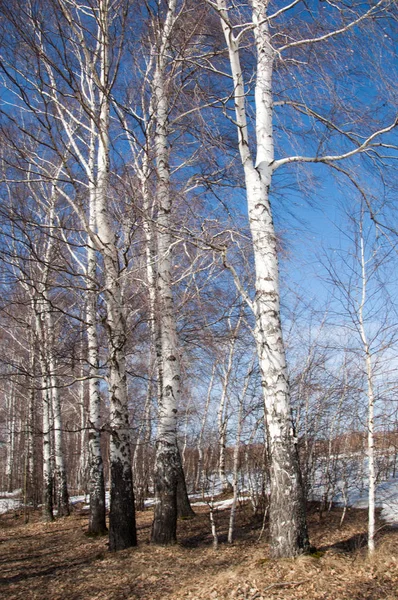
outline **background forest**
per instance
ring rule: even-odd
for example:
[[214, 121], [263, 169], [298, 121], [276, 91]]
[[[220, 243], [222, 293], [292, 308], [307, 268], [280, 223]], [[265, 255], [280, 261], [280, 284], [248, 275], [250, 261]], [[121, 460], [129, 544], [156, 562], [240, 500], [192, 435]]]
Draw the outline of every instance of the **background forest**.
[[[376, 484], [396, 476], [398, 447], [397, 302], [397, 6], [394, 1], [170, 0], [30, 0], [0, 2], [0, 229], [0, 490], [10, 493], [18, 490], [27, 509], [41, 505], [44, 520], [70, 514], [70, 497], [84, 493], [90, 496], [89, 532], [96, 535], [109, 531], [110, 550], [121, 550], [137, 544], [135, 513], [153, 498], [152, 543], [166, 545], [176, 541], [177, 516], [192, 517], [188, 494], [207, 499], [211, 514], [213, 496], [227, 491], [233, 497], [227, 536], [233, 540], [235, 512], [239, 497], [249, 499], [254, 513], [265, 519], [273, 557], [293, 556], [309, 550], [305, 511], [306, 501], [317, 500], [322, 513], [338, 498], [346, 508], [352, 488], [369, 490], [369, 551], [374, 549]], [[106, 491], [110, 498], [109, 524], [106, 520]]]

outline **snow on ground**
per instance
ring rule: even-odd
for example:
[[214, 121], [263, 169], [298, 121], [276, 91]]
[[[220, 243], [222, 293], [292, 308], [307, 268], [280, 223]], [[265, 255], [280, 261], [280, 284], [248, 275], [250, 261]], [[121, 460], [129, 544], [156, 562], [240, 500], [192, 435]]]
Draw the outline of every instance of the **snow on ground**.
[[13, 498], [0, 498], [0, 514], [3, 514], [9, 512], [7, 511], [15, 510], [21, 506], [22, 506], [22, 502], [20, 500]]
[[[368, 509], [368, 458], [353, 454], [349, 456], [340, 456], [334, 471], [327, 476], [327, 470], [326, 463], [321, 463], [315, 473], [315, 484], [312, 496], [313, 500], [321, 500], [324, 496], [329, 484], [328, 498], [338, 505], [364, 509]], [[398, 526], [398, 478], [392, 476], [376, 485], [376, 507], [381, 508], [381, 517], [390, 524]], [[390, 470], [390, 473], [395, 473], [395, 470]], [[334, 488], [333, 493], [329, 488]]]
[[[225, 500], [219, 501], [213, 501], [212, 504], [213, 508], [215, 508], [219, 510], [224, 510], [232, 506], [233, 502], [233, 498], [230, 498]], [[209, 498], [208, 502], [204, 501], [199, 501], [191, 503], [191, 507], [198, 506], [208, 506], [211, 501]], [[240, 496], [239, 494], [238, 498], [238, 502], [244, 501], [250, 499], [250, 496]]]
[[[379, 483], [376, 488], [376, 506], [381, 508], [381, 517], [390, 524], [398, 526], [398, 478]], [[368, 490], [366, 486], [363, 490], [348, 490], [347, 497], [347, 505], [354, 508], [368, 508]], [[338, 497], [337, 502], [342, 505], [344, 502], [342, 498]]]
[[[366, 476], [363, 468], [358, 470], [356, 460], [351, 460], [355, 465], [348, 477], [339, 478], [335, 485], [335, 491], [333, 497], [333, 502], [341, 506], [347, 505], [349, 507], [366, 509], [368, 505], [368, 489]], [[381, 517], [390, 524], [398, 525], [398, 478], [392, 478], [378, 484], [376, 490], [376, 506], [381, 508]], [[0, 492], [0, 514], [20, 508], [22, 504], [22, 490], [16, 490], [12, 492]], [[321, 470], [317, 474], [318, 482], [313, 491], [313, 500], [320, 500], [323, 496], [325, 488]], [[211, 496], [204, 497], [200, 494], [192, 494], [190, 497], [192, 506], [207, 506], [211, 500]], [[80, 495], [70, 497], [71, 504], [82, 503], [84, 509], [89, 509], [89, 495]], [[213, 507], [223, 511], [232, 505], [233, 498], [213, 502]], [[241, 491], [237, 501], [245, 501], [250, 499], [246, 489]], [[145, 507], [150, 509], [154, 504], [154, 498], [148, 498], [145, 502]], [[106, 492], [106, 507], [109, 508], [109, 492]]]
[[[81, 495], [79, 496], [74, 496], [70, 497], [71, 504], [83, 503], [83, 509], [89, 509], [89, 495]], [[223, 510], [231, 506], [233, 502], [232, 498], [224, 500], [213, 502], [213, 507], [218, 509]], [[210, 497], [207, 501], [203, 500], [194, 502], [190, 502], [192, 506], [207, 506], [210, 501]], [[145, 500], [145, 508], [153, 507], [155, 502], [154, 498], [149, 498]], [[191, 500], [199, 498], [203, 499], [203, 494], [195, 494], [189, 496]], [[251, 498], [245, 494], [245, 496], [239, 495], [238, 497], [238, 501], [243, 501], [248, 500]], [[106, 507], [109, 508], [109, 492], [106, 492]]]
[[22, 489], [18, 489], [11, 492], [0, 492], [0, 514], [3, 514], [9, 511], [14, 510], [20, 507], [22, 503], [20, 499], [22, 495]]
[[[73, 506], [73, 504], [82, 503], [83, 505], [82, 509], [89, 509], [89, 494], [85, 495], [71, 496], [70, 498], [70, 502]], [[154, 498], [149, 498], [144, 501], [145, 508], [153, 507], [154, 503]], [[105, 499], [106, 508], [109, 509], [110, 501], [110, 496], [109, 491], [106, 490]]]

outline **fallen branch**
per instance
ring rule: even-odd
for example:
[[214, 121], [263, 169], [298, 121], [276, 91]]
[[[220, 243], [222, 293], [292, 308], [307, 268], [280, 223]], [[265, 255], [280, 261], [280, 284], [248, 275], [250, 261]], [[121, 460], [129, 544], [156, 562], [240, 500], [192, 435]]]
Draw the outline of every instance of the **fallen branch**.
[[273, 588], [282, 587], [295, 587], [303, 584], [309, 581], [309, 579], [305, 580], [303, 580], [295, 582], [283, 582], [275, 583], [271, 584], [263, 589], [263, 591], [266, 591]]

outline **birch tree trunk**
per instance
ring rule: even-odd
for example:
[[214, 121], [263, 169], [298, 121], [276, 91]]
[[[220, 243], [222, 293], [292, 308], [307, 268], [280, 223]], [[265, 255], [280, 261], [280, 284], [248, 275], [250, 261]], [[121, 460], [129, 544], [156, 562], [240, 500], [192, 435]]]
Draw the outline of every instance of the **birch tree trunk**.
[[231, 507], [228, 531], [228, 543], [233, 543], [234, 526], [239, 489], [239, 455], [241, 436], [242, 425], [243, 409], [243, 398], [242, 398], [239, 405], [237, 429], [236, 434], [235, 445], [233, 457], [233, 480], [232, 484], [233, 492], [233, 501]]
[[8, 392], [6, 398], [7, 431], [7, 447], [6, 469], [7, 491], [12, 493], [14, 483], [15, 439], [16, 422], [14, 386], [11, 384]]
[[218, 409], [217, 418], [219, 441], [219, 475], [222, 485], [223, 491], [231, 491], [232, 487], [226, 476], [226, 457], [225, 457], [227, 438], [227, 425], [228, 419], [227, 415], [228, 405], [228, 388], [232, 372], [235, 346], [241, 323], [241, 317], [239, 317], [238, 321], [232, 333], [232, 338], [230, 342], [227, 365], [224, 368], [224, 375], [222, 385], [222, 392]]
[[147, 497], [149, 485], [149, 474], [150, 470], [149, 463], [149, 449], [151, 434], [151, 408], [153, 388], [150, 374], [149, 376], [148, 387], [146, 397], [142, 422], [138, 433], [133, 456], [134, 485], [136, 506], [137, 510], [144, 510], [145, 506], [145, 498]]
[[62, 418], [58, 379], [56, 375], [56, 363], [54, 353], [54, 329], [53, 318], [50, 303], [45, 306], [46, 314], [46, 330], [48, 360], [49, 378], [51, 388], [50, 392], [54, 424], [54, 445], [55, 475], [57, 487], [58, 516], [69, 516], [70, 512], [69, 505], [69, 498], [66, 469], [64, 456]]
[[183, 465], [181, 454], [177, 443], [177, 446], [177, 513], [177, 517], [185, 519], [192, 518], [196, 515], [192, 508], [190, 503], [186, 484], [186, 480]]
[[[99, 368], [98, 344], [96, 326], [96, 290], [90, 290], [86, 308], [89, 370], [89, 429], [88, 436], [89, 458], [89, 482], [90, 504], [89, 533], [99, 535], [106, 532], [105, 486], [101, 445], [101, 401], [99, 389], [98, 366]], [[92, 261], [89, 257], [89, 272], [92, 270]], [[90, 254], [95, 251], [90, 248]]]
[[159, 377], [161, 388], [159, 403], [154, 479], [155, 489], [155, 505], [151, 539], [152, 543], [166, 545], [176, 542], [177, 500], [177, 487], [179, 482], [180, 509], [185, 510], [183, 503], [188, 502], [181, 459], [177, 444], [177, 414], [180, 397], [180, 362], [177, 338], [172, 288], [171, 259], [172, 238], [171, 233], [171, 217], [172, 203], [170, 193], [170, 181], [168, 132], [168, 96], [165, 75], [167, 55], [170, 48], [172, 27], [174, 23], [176, 7], [176, 0], [169, 0], [167, 13], [162, 32], [157, 56], [153, 82], [155, 129], [155, 150], [157, 181], [156, 196], [158, 212], [157, 225], [157, 245], [158, 255], [156, 287], [159, 319], [159, 334], [161, 354], [159, 365]]
[[108, 88], [109, 66], [108, 29], [109, 9], [108, 0], [99, 0], [99, 27], [101, 66], [101, 86], [99, 92], [98, 154], [97, 165], [96, 208], [97, 233], [102, 251], [105, 275], [105, 294], [107, 310], [106, 319], [106, 326], [108, 334], [109, 356], [108, 361], [109, 369], [110, 423], [111, 432], [110, 441], [110, 471], [111, 481], [109, 527], [109, 551], [116, 551], [137, 545], [130, 447], [129, 422], [125, 360], [126, 326], [119, 275], [119, 260], [115, 236], [111, 226], [108, 205], [109, 155], [109, 105]]
[[233, 489], [233, 501], [230, 514], [228, 534], [228, 543], [232, 543], [233, 541], [234, 526], [239, 489], [239, 456], [241, 443], [241, 439], [244, 417], [245, 398], [246, 396], [254, 366], [254, 358], [249, 366], [245, 377], [243, 387], [239, 399], [238, 419], [236, 433], [235, 444], [233, 456], [233, 481], [232, 485]]
[[364, 245], [363, 224], [361, 218], [360, 227], [360, 258], [362, 291], [360, 304], [358, 308], [358, 316], [359, 330], [363, 348], [367, 385], [368, 413], [368, 434], [367, 438], [368, 448], [368, 468], [369, 486], [368, 501], [369, 505], [368, 510], [368, 551], [370, 555], [374, 553], [375, 547], [375, 493], [376, 485], [375, 462], [374, 437], [374, 407], [375, 403], [372, 355], [365, 326], [364, 313], [367, 291], [367, 281], [366, 262]]
[[157, 224], [158, 257], [157, 274], [157, 296], [159, 304], [159, 330], [161, 353], [161, 362], [159, 370], [161, 386], [161, 394], [159, 399], [158, 420], [154, 477], [155, 481], [155, 506], [151, 541], [160, 544], [168, 544], [176, 542], [178, 453], [177, 446], [177, 405], [180, 394], [180, 375], [171, 286], [171, 256], [170, 219], [171, 203], [169, 187], [169, 158], [167, 122], [168, 111], [162, 61], [159, 56], [154, 77], [155, 110], [156, 118], [155, 149], [156, 154], [158, 215]]
[[214, 364], [212, 368], [212, 372], [211, 377], [209, 382], [205, 405], [203, 414], [201, 424], [197, 445], [198, 456], [197, 467], [197, 471], [195, 481], [194, 491], [196, 492], [202, 479], [203, 469], [203, 439], [207, 418], [211, 397], [216, 368], [216, 364]]
[[274, 58], [266, 14], [268, 4], [258, 0], [252, 0], [254, 33], [257, 58], [257, 76], [255, 90], [257, 169], [254, 165], [250, 151], [245, 104], [245, 92], [239, 54], [239, 43], [230, 24], [225, 0], [218, 0], [217, 4], [228, 49], [234, 85], [235, 113], [238, 130], [239, 149], [245, 177], [250, 229], [252, 238], [255, 267], [255, 298], [253, 307], [256, 321], [255, 336], [261, 372], [267, 428], [269, 433], [271, 486], [270, 531], [271, 554], [275, 557], [294, 556], [308, 549], [309, 545], [306, 525], [305, 502], [297, 451], [290, 413], [290, 397], [285, 354], [280, 318], [279, 293], [279, 275], [276, 239], [269, 199], [269, 193], [272, 177], [274, 157], [273, 132], [272, 120], [273, 116], [272, 78]]
[[[101, 535], [107, 531], [106, 520], [105, 487], [101, 443], [101, 405], [99, 371], [99, 354], [97, 330], [97, 261], [96, 250], [89, 234], [87, 240], [87, 294], [86, 309], [87, 331], [87, 346], [89, 370], [89, 428], [88, 437], [89, 459], [89, 482], [90, 502], [89, 533], [93, 535]], [[96, 202], [97, 198], [95, 176], [95, 144], [97, 137], [93, 122], [91, 122], [91, 133], [89, 165], [92, 174], [89, 184], [89, 227], [92, 232], [97, 232], [97, 207]], [[105, 182], [105, 194], [106, 192], [106, 180]], [[108, 169], [106, 163], [104, 168]]]
[[53, 508], [53, 464], [51, 454], [51, 429], [50, 404], [51, 400], [47, 378], [43, 376], [43, 389], [42, 393], [43, 403], [43, 493], [42, 508], [43, 520], [48, 521], [54, 521]]
[[[79, 463], [77, 477], [79, 492], [87, 493], [87, 475], [88, 459], [87, 455], [88, 449], [88, 443], [86, 438], [87, 422], [87, 412], [85, 404], [85, 370], [82, 362], [81, 370], [80, 395], [80, 432], [78, 448], [79, 456]], [[83, 344], [82, 346], [82, 353], [83, 351]]]
[[42, 516], [44, 521], [54, 521], [53, 508], [53, 469], [51, 453], [51, 400], [50, 387], [48, 378], [45, 351], [44, 334], [42, 322], [45, 318], [40, 301], [34, 301], [36, 334], [39, 344], [39, 355], [41, 375], [42, 402], [43, 441], [43, 487], [42, 510]]
[[[36, 395], [35, 386], [32, 384], [29, 390], [29, 399], [27, 420], [26, 461], [26, 488], [28, 501], [31, 500], [35, 509], [37, 505], [37, 494], [36, 487], [34, 484], [36, 461], [35, 456], [35, 426], [37, 417], [36, 414], [37, 409], [36, 404]], [[34, 381], [36, 381], [36, 363], [34, 337], [32, 333], [29, 336], [29, 350], [30, 374]], [[32, 324], [34, 327], [34, 322]]]

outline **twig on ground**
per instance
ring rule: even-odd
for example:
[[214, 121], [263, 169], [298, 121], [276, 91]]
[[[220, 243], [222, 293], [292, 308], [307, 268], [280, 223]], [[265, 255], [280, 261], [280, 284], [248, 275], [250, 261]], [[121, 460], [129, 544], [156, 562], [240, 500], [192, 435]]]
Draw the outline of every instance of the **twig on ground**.
[[304, 580], [293, 582], [278, 582], [271, 584], [263, 589], [263, 591], [266, 591], [273, 588], [280, 587], [295, 587], [303, 584], [309, 581], [309, 579], [305, 580]]

